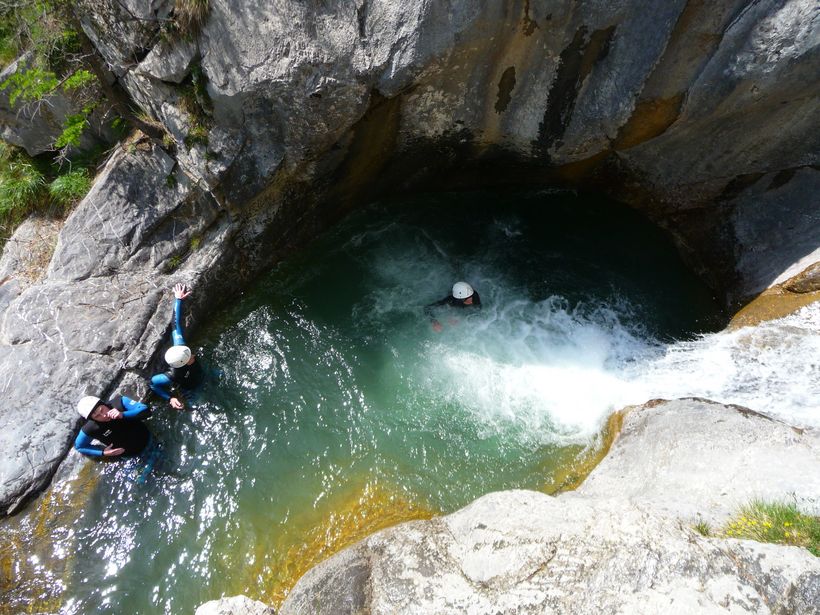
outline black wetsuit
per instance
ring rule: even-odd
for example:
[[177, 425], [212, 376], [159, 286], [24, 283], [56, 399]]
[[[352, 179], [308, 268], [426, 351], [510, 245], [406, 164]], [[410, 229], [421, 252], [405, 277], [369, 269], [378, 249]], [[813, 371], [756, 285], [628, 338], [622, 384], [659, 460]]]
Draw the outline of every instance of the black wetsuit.
[[[178, 398], [180, 396], [174, 389], [179, 389], [185, 395], [191, 397], [202, 382], [203, 374], [200, 362], [196, 359], [193, 363], [177, 368], [170, 368], [163, 373], [154, 375], [150, 382], [150, 388], [163, 399], [170, 400], [173, 392]], [[175, 327], [172, 333], [173, 345], [186, 345], [183, 337], [182, 326], [182, 299], [176, 299], [174, 309]]]
[[179, 368], [171, 368], [164, 372], [165, 376], [175, 385], [187, 392], [193, 391], [202, 383], [202, 370], [199, 360]]
[[123, 412], [123, 418], [100, 422], [88, 419], [81, 429], [75, 442], [75, 448], [84, 454], [92, 456], [103, 456], [104, 447], [93, 445], [92, 441], [96, 440], [107, 446], [126, 449], [124, 455], [137, 455], [145, 449], [151, 439], [150, 432], [140, 420], [151, 416], [151, 412], [144, 404], [118, 396], [104, 404], [109, 407]]
[[429, 318], [434, 318], [434, 309], [443, 306], [463, 308], [469, 308], [473, 307], [477, 308], [481, 308], [481, 301], [478, 292], [474, 291], [471, 296], [473, 300], [471, 304], [465, 304], [463, 299], [457, 299], [452, 294], [428, 305], [424, 307], [424, 312]]

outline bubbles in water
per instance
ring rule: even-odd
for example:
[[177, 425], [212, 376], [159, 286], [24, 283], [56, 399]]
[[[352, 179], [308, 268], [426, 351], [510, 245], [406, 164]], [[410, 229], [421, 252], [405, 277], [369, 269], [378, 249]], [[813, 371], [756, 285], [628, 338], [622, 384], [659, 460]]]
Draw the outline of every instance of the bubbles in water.
[[706, 397], [717, 401], [742, 405], [802, 425], [820, 426], [820, 369], [817, 358], [820, 354], [820, 305], [812, 304], [787, 317], [751, 327], [705, 335], [691, 341], [670, 344], [660, 358], [639, 367], [631, 377], [642, 379], [650, 395], [669, 398], [688, 396]]

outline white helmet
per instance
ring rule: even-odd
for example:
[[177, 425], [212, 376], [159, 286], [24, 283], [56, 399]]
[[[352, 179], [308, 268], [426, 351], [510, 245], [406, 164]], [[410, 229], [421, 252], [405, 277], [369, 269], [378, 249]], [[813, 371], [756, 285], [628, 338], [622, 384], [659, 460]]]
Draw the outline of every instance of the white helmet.
[[173, 368], [179, 368], [188, 363], [192, 355], [190, 348], [183, 345], [175, 345], [168, 349], [165, 354], [165, 361]]
[[473, 295], [474, 291], [472, 287], [468, 283], [461, 281], [454, 284], [452, 291], [452, 295], [457, 299], [465, 299]]
[[83, 418], [88, 419], [91, 413], [101, 402], [100, 398], [93, 396], [85, 396], [77, 403], [77, 411]]

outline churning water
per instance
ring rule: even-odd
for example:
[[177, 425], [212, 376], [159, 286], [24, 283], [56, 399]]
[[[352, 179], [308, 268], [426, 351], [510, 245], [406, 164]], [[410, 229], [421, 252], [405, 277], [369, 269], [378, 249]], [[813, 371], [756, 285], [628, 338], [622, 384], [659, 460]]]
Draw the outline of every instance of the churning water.
[[[348, 219], [245, 293], [198, 340], [200, 357], [214, 373], [190, 413], [161, 409], [150, 423], [165, 448], [165, 460], [144, 485], [135, 482], [136, 464], [81, 464], [82, 471], [60, 481], [40, 510], [17, 520], [15, 566], [25, 583], [8, 594], [12, 603], [33, 602], [69, 613], [182, 613], [209, 599], [239, 593], [276, 603], [306, 568], [366, 533], [399, 521], [452, 511], [485, 492], [514, 487], [542, 489], [554, 484], [584, 449], [593, 448], [610, 412], [655, 397], [701, 396], [744, 405], [801, 423], [820, 424], [818, 365], [820, 310], [813, 306], [783, 320], [733, 332], [709, 333], [723, 325], [708, 293], [683, 268], [669, 245], [638, 216], [612, 203], [574, 195], [530, 192], [426, 196], [375, 206]], [[458, 279], [468, 280], [481, 294], [482, 310], [439, 312], [444, 331], [434, 332], [422, 307], [444, 296]]]

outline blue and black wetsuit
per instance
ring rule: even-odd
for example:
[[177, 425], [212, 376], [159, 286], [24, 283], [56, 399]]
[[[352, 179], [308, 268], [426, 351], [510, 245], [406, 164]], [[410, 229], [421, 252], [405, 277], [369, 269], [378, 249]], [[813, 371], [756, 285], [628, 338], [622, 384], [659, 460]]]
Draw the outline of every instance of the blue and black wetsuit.
[[[189, 396], [201, 384], [202, 378], [202, 371], [200, 363], [196, 359], [193, 363], [177, 368], [169, 368], [166, 372], [154, 375], [151, 379], [150, 388], [158, 395], [166, 400], [171, 400], [173, 390], [176, 386]], [[173, 345], [186, 345], [183, 335], [181, 322], [182, 318], [182, 299], [176, 299], [174, 309], [175, 325], [172, 335]]]
[[[117, 396], [104, 404], [123, 413], [122, 418], [104, 422], [98, 422], [90, 419], [84, 424], [75, 440], [74, 446], [79, 452], [89, 456], [102, 457], [104, 449], [108, 446], [125, 449], [124, 456], [138, 455], [147, 447], [151, 440], [151, 434], [140, 419], [151, 417], [151, 412], [146, 405], [123, 396]], [[103, 444], [94, 444], [94, 440]]]
[[481, 308], [481, 301], [478, 292], [474, 291], [471, 296], [473, 300], [471, 304], [465, 304], [463, 299], [457, 299], [452, 294], [428, 305], [424, 307], [424, 312], [429, 318], [434, 319], [434, 313], [435, 309], [444, 306], [463, 308]]

